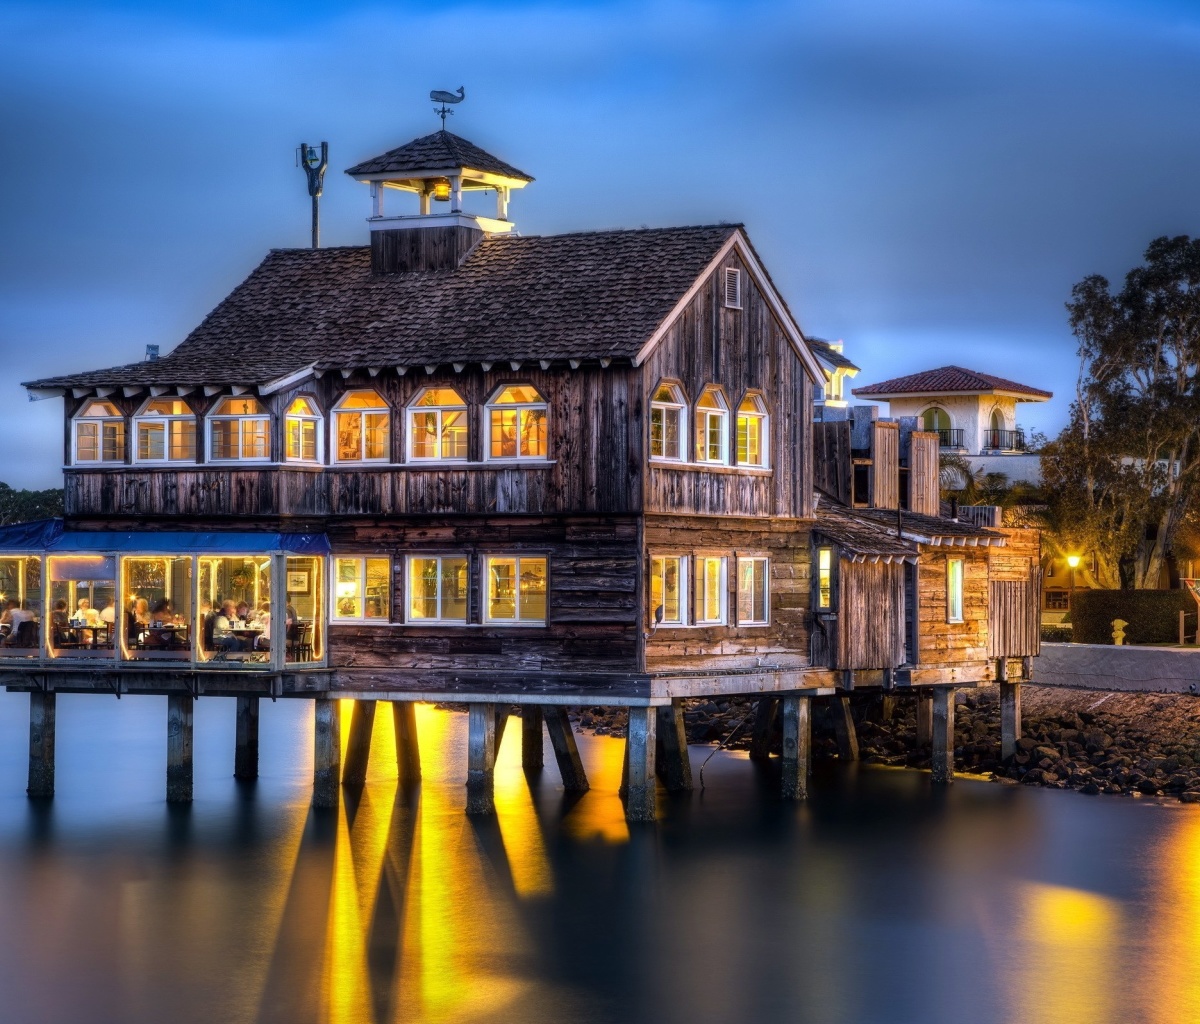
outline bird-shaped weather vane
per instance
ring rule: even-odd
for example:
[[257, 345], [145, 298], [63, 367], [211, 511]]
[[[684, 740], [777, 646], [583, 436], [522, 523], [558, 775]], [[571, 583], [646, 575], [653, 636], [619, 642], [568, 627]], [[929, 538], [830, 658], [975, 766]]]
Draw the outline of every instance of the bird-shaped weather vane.
[[432, 90], [429, 98], [442, 106], [434, 108], [434, 112], [441, 117], [444, 131], [446, 117], [455, 113], [447, 106], [462, 102], [465, 97], [465, 87], [459, 86], [457, 93], [441, 90]]

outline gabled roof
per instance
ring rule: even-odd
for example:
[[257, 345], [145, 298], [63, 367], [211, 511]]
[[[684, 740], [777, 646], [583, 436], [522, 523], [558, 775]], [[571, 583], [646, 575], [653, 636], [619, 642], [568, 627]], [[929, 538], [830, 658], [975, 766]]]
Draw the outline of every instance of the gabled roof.
[[835, 369], [844, 369], [856, 373], [860, 371], [859, 367], [847, 358], [830, 343], [826, 340], [809, 336], [808, 343], [819, 360]]
[[393, 173], [401, 176], [415, 172], [466, 169], [475, 170], [530, 182], [534, 180], [531, 176], [490, 154], [471, 142], [445, 130], [439, 130], [433, 134], [412, 140], [404, 145], [351, 167], [345, 173], [358, 178]]
[[973, 525], [969, 522], [905, 511], [899, 512], [883, 509], [855, 508], [846, 510], [846, 516], [894, 531], [899, 524], [899, 535], [907, 540], [938, 546], [1005, 546], [1005, 537], [998, 532]]
[[946, 366], [851, 389], [854, 395], [882, 398], [946, 393], [969, 394], [1009, 394], [1026, 401], [1042, 401], [1053, 397], [1053, 393], [1018, 383], [1008, 379], [955, 366]]

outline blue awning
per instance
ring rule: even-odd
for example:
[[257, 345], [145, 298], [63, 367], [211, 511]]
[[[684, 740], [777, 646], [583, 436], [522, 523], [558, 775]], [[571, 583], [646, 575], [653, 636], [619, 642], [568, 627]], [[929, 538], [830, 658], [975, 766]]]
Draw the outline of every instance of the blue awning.
[[324, 556], [331, 551], [327, 537], [322, 533], [231, 532], [208, 531], [130, 532], [84, 531], [66, 529], [61, 519], [53, 519], [0, 527], [0, 552], [40, 553], [112, 553], [182, 555], [265, 554], [279, 552], [295, 555]]

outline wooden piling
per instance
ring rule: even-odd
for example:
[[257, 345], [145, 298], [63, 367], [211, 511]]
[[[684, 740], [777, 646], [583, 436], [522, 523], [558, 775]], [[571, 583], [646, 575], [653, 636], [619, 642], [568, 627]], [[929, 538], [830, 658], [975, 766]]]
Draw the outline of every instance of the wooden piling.
[[839, 749], [839, 757], [845, 761], [857, 761], [859, 757], [859, 748], [855, 724], [852, 715], [850, 700], [846, 697], [835, 698], [833, 709], [834, 726]]
[[656, 780], [655, 771], [656, 709], [646, 706], [629, 708], [629, 720], [626, 743], [626, 764], [628, 768], [628, 788], [626, 796], [626, 819], [631, 822], [653, 822], [656, 817]]
[[1000, 681], [999, 692], [1001, 723], [1001, 755], [1004, 760], [1015, 754], [1017, 741], [1022, 737], [1021, 686], [1019, 682]]
[[879, 714], [881, 723], [888, 724], [894, 720], [896, 697], [883, 693], [880, 697]]
[[932, 746], [931, 763], [933, 782], [949, 784], [953, 781], [954, 759], [955, 690], [951, 687], [939, 687], [934, 690], [932, 700]]
[[494, 772], [496, 745], [496, 705], [491, 703], [473, 703], [469, 705], [468, 740], [467, 815], [489, 815], [494, 813]]
[[585, 792], [590, 788], [579, 753], [566, 708], [558, 705], [546, 705], [541, 708], [547, 732], [551, 741], [564, 789], [569, 792]]
[[671, 705], [661, 706], [656, 709], [657, 720], [656, 727], [656, 755], [661, 751], [662, 758], [661, 762], [656, 758], [656, 767], [668, 792], [685, 792], [693, 789], [693, 781], [681, 700], [674, 699]]
[[355, 700], [353, 706], [348, 740], [341, 782], [342, 786], [361, 787], [366, 783], [376, 711], [376, 702], [372, 700]]
[[932, 694], [920, 691], [917, 695], [916, 716], [916, 743], [922, 747], [928, 747], [932, 741]]
[[27, 794], [35, 798], [49, 798], [54, 796], [55, 777], [56, 692], [35, 690], [30, 692], [29, 746], [28, 781]]
[[314, 773], [313, 804], [315, 808], [333, 809], [339, 807], [340, 795], [341, 744], [340, 703], [337, 699], [317, 698], [314, 702]]
[[419, 742], [416, 726], [414, 704], [410, 701], [394, 701], [392, 705], [395, 731], [398, 783], [401, 787], [408, 787], [419, 783], [421, 779], [421, 768]]
[[782, 797], [787, 800], [803, 800], [808, 797], [807, 782], [811, 761], [810, 697], [788, 696], [782, 699]]
[[235, 765], [234, 778], [241, 780], [253, 780], [258, 777], [259, 759], [259, 724], [260, 698], [253, 696], [237, 696], [236, 702], [235, 747]]
[[754, 761], [769, 761], [773, 728], [777, 718], [778, 700], [774, 698], [762, 697], [757, 704], [749, 755], [750, 759]]
[[540, 771], [544, 768], [543, 739], [543, 716], [540, 707], [525, 704], [521, 709], [522, 729], [522, 766], [525, 771]]
[[497, 756], [501, 746], [502, 739], [511, 714], [511, 706], [507, 704], [502, 705], [496, 705], [495, 722], [495, 749]]
[[168, 695], [167, 720], [167, 775], [166, 798], [169, 803], [191, 803], [193, 798], [193, 709], [194, 699], [190, 693]]

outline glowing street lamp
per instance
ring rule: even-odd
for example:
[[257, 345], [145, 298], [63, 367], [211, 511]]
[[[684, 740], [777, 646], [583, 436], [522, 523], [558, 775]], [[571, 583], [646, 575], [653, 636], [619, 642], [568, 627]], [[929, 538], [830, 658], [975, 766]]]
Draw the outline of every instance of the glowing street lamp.
[[1075, 587], [1075, 571], [1080, 563], [1080, 556], [1076, 554], [1071, 554], [1067, 556], [1067, 562], [1070, 569], [1070, 575], [1069, 608], [1073, 614], [1073, 599]]

